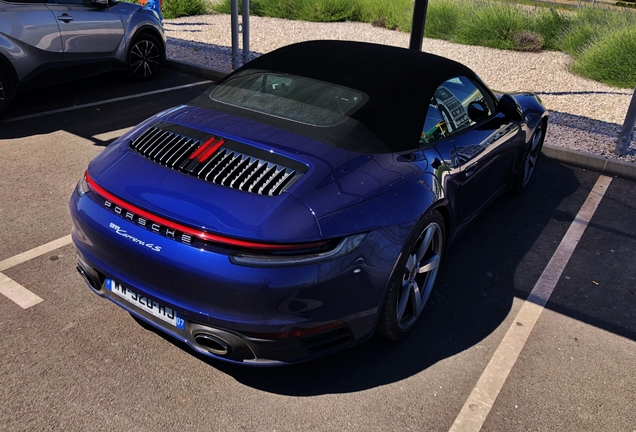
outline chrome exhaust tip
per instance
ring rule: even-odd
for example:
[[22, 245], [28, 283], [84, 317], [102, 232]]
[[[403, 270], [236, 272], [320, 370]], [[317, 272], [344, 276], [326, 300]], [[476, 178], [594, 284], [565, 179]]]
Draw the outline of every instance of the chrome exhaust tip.
[[196, 333], [194, 337], [195, 342], [203, 347], [211, 353], [216, 355], [223, 356], [230, 354], [232, 350], [230, 345], [222, 339], [216, 336], [206, 333]]
[[77, 264], [76, 268], [78, 272], [90, 287], [98, 292], [101, 288], [101, 286], [94, 281], [92, 277], [88, 274], [80, 264]]

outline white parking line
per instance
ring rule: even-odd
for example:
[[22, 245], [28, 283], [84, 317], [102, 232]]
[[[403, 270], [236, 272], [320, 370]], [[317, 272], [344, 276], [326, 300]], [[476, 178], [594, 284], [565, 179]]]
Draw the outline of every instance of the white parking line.
[[[43, 301], [43, 299], [30, 291], [7, 276], [2, 273], [0, 273], [0, 294], [2, 294], [17, 304], [25, 310]], [[71, 235], [66, 236], [37, 247], [25, 252], [7, 259], [0, 261], [0, 272], [15, 266], [34, 258], [59, 248], [67, 245], [71, 243]]]
[[24, 309], [27, 309], [43, 301], [44, 300], [2, 273], [0, 273], [0, 293], [4, 295]]
[[71, 234], [32, 249], [7, 259], [0, 261], [0, 272], [17, 265], [61, 247], [65, 246], [71, 243]]
[[42, 112], [18, 117], [10, 118], [0, 121], [0, 124], [8, 123], [55, 114], [84, 108], [116, 102], [147, 96], [181, 89], [193, 87], [213, 82], [209, 80], [205, 80], [194, 83], [142, 93], [99, 101], [80, 105]]
[[551, 295], [562, 273], [598, 206], [612, 179], [605, 176], [600, 176], [541, 276], [510, 326], [507, 332], [465, 403], [449, 432], [476, 432], [480, 431], [497, 397], [539, 317]]

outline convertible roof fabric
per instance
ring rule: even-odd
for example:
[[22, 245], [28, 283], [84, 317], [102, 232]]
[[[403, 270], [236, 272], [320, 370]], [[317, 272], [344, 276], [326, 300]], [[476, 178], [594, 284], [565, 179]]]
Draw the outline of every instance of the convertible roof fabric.
[[[251, 111], [229, 106], [209, 99], [208, 92], [195, 100], [192, 104], [233, 114], [284, 129], [345, 149], [362, 153], [380, 153], [412, 150], [418, 147], [427, 108], [436, 88], [449, 78], [460, 76], [475, 78], [475, 74], [466, 66], [446, 58], [413, 50], [383, 45], [346, 41], [309, 41], [286, 46], [254, 59], [235, 72], [248, 69], [259, 69], [302, 76], [343, 86], [365, 93], [368, 97], [367, 102], [342, 123], [332, 127], [313, 126], [273, 117]], [[234, 74], [230, 74], [216, 85], [221, 85]]]

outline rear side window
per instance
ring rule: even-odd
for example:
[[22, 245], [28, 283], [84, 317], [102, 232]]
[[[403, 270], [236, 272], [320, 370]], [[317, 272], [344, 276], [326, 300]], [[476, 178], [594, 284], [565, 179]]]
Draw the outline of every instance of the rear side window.
[[262, 70], [245, 70], [235, 75], [215, 88], [209, 95], [212, 100], [233, 106], [313, 126], [334, 126], [343, 122], [366, 102], [366, 96], [360, 92], [344, 87], [308, 78]]
[[420, 143], [430, 143], [470, 127], [482, 120], [491, 116], [495, 110], [495, 104], [490, 94], [470, 79], [462, 76], [450, 79], [446, 81], [436, 89], [433, 97], [430, 101]]

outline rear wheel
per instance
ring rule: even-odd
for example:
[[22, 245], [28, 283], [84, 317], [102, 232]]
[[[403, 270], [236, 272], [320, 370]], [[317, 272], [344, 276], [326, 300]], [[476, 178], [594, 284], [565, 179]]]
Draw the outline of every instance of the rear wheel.
[[10, 100], [10, 93], [9, 82], [8, 80], [2, 71], [0, 71], [0, 118], [6, 112], [9, 106]]
[[541, 122], [536, 128], [529, 143], [524, 160], [524, 166], [522, 171], [520, 171], [512, 190], [516, 193], [520, 193], [526, 190], [533, 175], [542, 149], [545, 135], [545, 123]]
[[128, 55], [128, 73], [131, 78], [135, 80], [147, 80], [152, 78], [159, 72], [164, 60], [164, 54], [162, 46], [154, 36], [147, 34], [142, 34], [135, 38], [134, 42], [131, 44]]
[[445, 248], [445, 234], [444, 221], [440, 213], [436, 211], [432, 211], [417, 224], [408, 241], [389, 283], [389, 288], [377, 327], [377, 334], [390, 339], [397, 340], [404, 338], [414, 327], [421, 316], [432, 291], [442, 259]]

